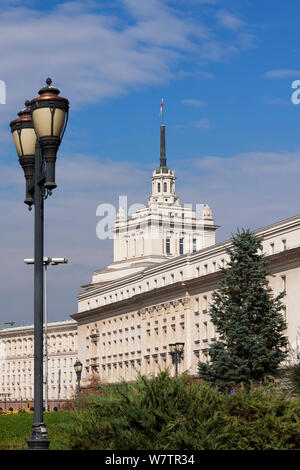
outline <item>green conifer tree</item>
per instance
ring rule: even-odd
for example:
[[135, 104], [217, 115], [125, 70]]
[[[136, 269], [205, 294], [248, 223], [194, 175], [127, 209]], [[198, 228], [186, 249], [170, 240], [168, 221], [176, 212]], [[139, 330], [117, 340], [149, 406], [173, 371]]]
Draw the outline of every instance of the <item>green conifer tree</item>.
[[265, 376], [277, 374], [281, 362], [285, 359], [287, 352], [287, 342], [283, 334], [286, 324], [283, 314], [283, 305], [281, 300], [285, 294], [284, 291], [275, 297], [267, 279], [272, 273], [267, 267], [267, 261], [262, 253], [262, 239], [256, 236], [248, 230], [243, 230], [232, 237], [232, 246], [226, 250], [230, 257], [228, 267], [220, 269], [224, 275], [217, 288], [212, 295], [212, 301], [209, 311], [211, 319], [216, 331], [220, 336], [217, 342], [210, 344], [209, 351], [210, 360], [206, 363], [199, 362], [198, 370], [200, 377], [214, 385], [221, 391], [227, 391], [236, 386], [243, 384], [248, 386], [254, 381], [261, 381]]

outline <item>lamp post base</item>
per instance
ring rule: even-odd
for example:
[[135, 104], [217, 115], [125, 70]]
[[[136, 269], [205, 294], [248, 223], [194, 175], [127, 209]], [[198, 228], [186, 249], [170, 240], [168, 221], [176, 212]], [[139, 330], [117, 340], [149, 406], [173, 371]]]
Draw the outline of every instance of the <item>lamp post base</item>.
[[47, 431], [46, 426], [44, 423], [40, 423], [40, 424], [32, 426], [32, 434], [29, 440], [27, 441], [29, 450], [48, 450], [50, 442], [47, 438]]

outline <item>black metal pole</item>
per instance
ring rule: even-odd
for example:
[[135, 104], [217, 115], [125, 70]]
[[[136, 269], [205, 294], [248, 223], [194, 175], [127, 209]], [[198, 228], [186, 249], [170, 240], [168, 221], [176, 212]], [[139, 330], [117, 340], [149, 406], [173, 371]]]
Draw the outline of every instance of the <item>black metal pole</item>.
[[34, 422], [32, 426], [32, 434], [28, 442], [28, 446], [30, 450], [39, 450], [48, 449], [49, 443], [46, 426], [43, 421], [43, 283], [44, 279], [43, 266], [44, 236], [44, 194], [42, 178], [43, 176], [43, 165], [42, 156], [39, 144], [37, 141], [35, 155], [35, 169], [34, 192], [35, 222], [34, 247]]
[[58, 410], [60, 410], [60, 400], [61, 384], [61, 369], [59, 369], [58, 374]]
[[78, 386], [78, 411], [80, 411], [80, 374], [77, 374]]
[[175, 353], [175, 376], [177, 380], [178, 377], [178, 359], [179, 359], [177, 351]]

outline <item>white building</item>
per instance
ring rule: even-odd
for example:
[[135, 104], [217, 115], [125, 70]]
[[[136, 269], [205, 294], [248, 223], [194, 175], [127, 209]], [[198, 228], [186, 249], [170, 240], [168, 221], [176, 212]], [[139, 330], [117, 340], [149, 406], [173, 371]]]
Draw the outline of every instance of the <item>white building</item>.
[[[133, 381], [137, 373], [152, 375], [167, 367], [174, 373], [169, 350], [169, 343], [184, 342], [184, 354], [178, 372], [187, 371], [193, 375], [197, 374], [198, 360], [207, 361], [209, 344], [217, 339], [208, 311], [212, 293], [221, 278], [220, 267], [225, 266], [228, 259], [225, 249], [230, 245], [230, 240], [215, 245], [215, 232], [218, 227], [214, 222], [211, 209], [207, 204], [203, 204], [202, 211], [181, 204], [175, 192], [175, 174], [166, 164], [165, 141], [165, 128], [161, 125], [161, 142], [160, 165], [152, 174], [152, 193], [146, 205], [140, 209], [128, 220], [121, 208], [118, 213], [114, 229], [114, 261], [106, 268], [93, 273], [91, 283], [85, 286], [78, 297], [78, 312], [71, 316], [73, 320], [48, 325], [48, 334], [50, 347], [49, 382], [49, 400], [57, 400], [58, 370], [62, 370], [62, 387], [61, 398], [70, 398], [76, 381], [73, 365], [77, 355], [83, 364], [83, 385], [96, 375], [103, 382], [117, 382], [123, 379]], [[270, 279], [270, 284], [275, 294], [285, 290], [284, 300], [287, 325], [286, 335], [293, 350], [299, 341], [300, 269], [300, 215], [293, 217], [254, 231], [263, 238], [263, 251], [269, 261], [273, 275]], [[20, 327], [0, 330], [0, 392], [11, 391], [12, 397], [32, 397], [33, 383], [33, 327]]]
[[[231, 240], [215, 244], [215, 230], [219, 227], [214, 224], [211, 209], [206, 204], [200, 216], [194, 210], [181, 204], [175, 193], [175, 176], [173, 171], [166, 166], [165, 143], [165, 128], [161, 125], [161, 147], [160, 166], [152, 174], [152, 193], [146, 206], [140, 209], [126, 221], [123, 210], [119, 211], [114, 229], [114, 261], [106, 269], [94, 272], [91, 284], [84, 286], [84, 291], [78, 296], [78, 313], [71, 316], [78, 322], [78, 355], [84, 366], [83, 378], [88, 381], [95, 372], [103, 382], [116, 382], [122, 379], [133, 380], [138, 372], [149, 375], [167, 367], [173, 370], [169, 349], [169, 343], [185, 342], [184, 355], [179, 370], [197, 374], [198, 360], [206, 361], [208, 357], [208, 345], [217, 338], [208, 313], [211, 295], [221, 277], [220, 266], [226, 266], [227, 258], [226, 250]], [[286, 334], [293, 348], [297, 340], [297, 330], [300, 326], [298, 308], [300, 301], [300, 215], [255, 231], [257, 235], [263, 236], [263, 250], [269, 260], [274, 275], [269, 282], [275, 293], [286, 289], [285, 303], [288, 326]]]
[[[34, 380], [34, 329], [32, 324], [31, 326], [11, 327], [0, 330], [0, 393], [7, 393], [7, 402], [15, 409], [22, 407], [33, 406]], [[77, 342], [77, 323], [73, 320], [68, 320], [60, 322], [49, 323], [47, 329], [48, 353], [48, 398], [51, 411], [60, 401], [70, 398], [74, 393], [77, 381], [74, 366], [76, 360], [78, 347]], [[3, 395], [0, 399], [0, 405], [2, 409], [5, 401]], [[44, 382], [46, 382], [46, 378], [44, 374]], [[44, 373], [46, 369], [44, 366]]]

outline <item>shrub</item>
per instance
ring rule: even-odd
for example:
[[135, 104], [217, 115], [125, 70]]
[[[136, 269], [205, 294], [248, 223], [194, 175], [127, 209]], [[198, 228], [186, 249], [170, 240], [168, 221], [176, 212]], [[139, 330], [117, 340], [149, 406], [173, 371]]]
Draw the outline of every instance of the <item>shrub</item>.
[[298, 363], [290, 366], [285, 370], [283, 371], [282, 376], [282, 380], [286, 389], [292, 392], [293, 394], [300, 395], [300, 362]]
[[300, 400], [292, 400], [286, 395], [276, 393], [270, 388], [251, 389], [241, 388], [236, 395], [223, 395], [206, 383], [200, 382], [189, 383], [189, 378], [186, 374], [176, 379], [169, 377], [165, 371], [150, 380], [141, 376], [135, 385], [122, 384], [120, 389], [106, 397], [99, 396], [87, 399], [85, 409], [76, 415], [76, 420], [63, 430], [70, 449], [139, 450], [181, 450], [256, 449], [300, 449]]

